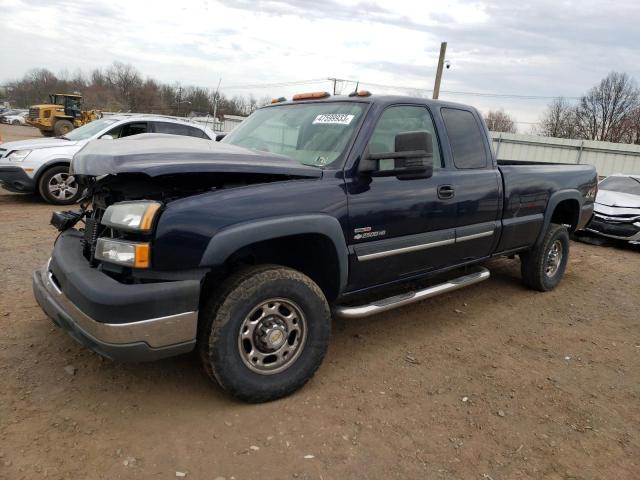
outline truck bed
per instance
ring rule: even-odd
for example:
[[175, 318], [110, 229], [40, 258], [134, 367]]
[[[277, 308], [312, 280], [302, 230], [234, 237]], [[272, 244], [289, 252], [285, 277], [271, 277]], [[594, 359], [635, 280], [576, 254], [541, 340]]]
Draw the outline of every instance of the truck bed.
[[[545, 212], [552, 206], [550, 202], [556, 202], [564, 198], [563, 192], [567, 191], [567, 197], [577, 189], [584, 198], [597, 186], [597, 173], [592, 165], [566, 164], [505, 160], [499, 160], [498, 164], [503, 184], [504, 200], [502, 217], [503, 232], [497, 252], [521, 248], [538, 236], [544, 226]], [[584, 223], [589, 219], [579, 211], [579, 223]], [[577, 201], [575, 207], [579, 208]]]

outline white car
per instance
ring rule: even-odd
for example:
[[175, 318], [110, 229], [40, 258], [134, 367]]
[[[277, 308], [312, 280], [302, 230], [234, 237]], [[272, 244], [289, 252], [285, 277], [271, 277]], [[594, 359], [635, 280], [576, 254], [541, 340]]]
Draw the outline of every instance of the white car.
[[94, 121], [72, 131], [61, 137], [24, 140], [0, 144], [0, 184], [8, 191], [22, 193], [38, 193], [47, 202], [58, 205], [62, 205], [75, 203], [82, 193], [73, 177], [69, 175], [69, 166], [73, 155], [91, 140], [102, 138], [116, 139], [128, 136], [145, 133], [154, 133], [171, 134], [196, 137], [215, 141], [219, 135], [206, 127], [173, 118], [154, 115], [114, 115]]
[[594, 215], [586, 230], [601, 236], [621, 240], [625, 240], [633, 244], [640, 244], [640, 175], [631, 175], [616, 174], [607, 177], [599, 183], [594, 208]]
[[26, 117], [28, 116], [28, 112], [22, 112], [20, 113], [11, 115], [7, 115], [2, 117], [2, 123], [4, 123], [14, 125], [26, 125]]

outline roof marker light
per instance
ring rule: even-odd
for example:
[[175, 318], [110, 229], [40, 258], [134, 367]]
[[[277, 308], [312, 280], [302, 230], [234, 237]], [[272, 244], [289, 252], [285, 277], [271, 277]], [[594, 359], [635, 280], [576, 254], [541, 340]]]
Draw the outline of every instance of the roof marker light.
[[355, 97], [353, 96], [364, 97], [368, 97], [372, 95], [370, 91], [366, 90], [362, 90], [360, 91], [355, 91], [349, 94], [349, 97]]
[[297, 94], [293, 96], [293, 100], [295, 101], [313, 99], [318, 99], [325, 98], [330, 96], [329, 92], [323, 91], [325, 92], [313, 92]]

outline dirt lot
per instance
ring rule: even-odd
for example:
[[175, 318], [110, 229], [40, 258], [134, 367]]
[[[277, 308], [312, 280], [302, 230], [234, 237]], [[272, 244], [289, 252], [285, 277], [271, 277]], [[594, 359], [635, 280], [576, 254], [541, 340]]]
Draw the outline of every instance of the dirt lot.
[[189, 479], [283, 479], [387, 479], [638, 479], [640, 475], [640, 249], [572, 243], [571, 262], [561, 287], [545, 295], [526, 290], [519, 283], [519, 262], [505, 259], [491, 262], [492, 279], [479, 285], [366, 320], [335, 321], [332, 345], [321, 369], [303, 390], [288, 398], [265, 405], [245, 405], [231, 400], [204, 376], [194, 355], [148, 364], [114, 364], [82, 348], [50, 322], [32, 299], [30, 274], [47, 260], [56, 233], [47, 224], [52, 208], [30, 196], [0, 193], [0, 376], [0, 478], [13, 480], [42, 478], [97, 479], [169, 479], [184, 471]]
[[4, 142], [8, 142], [12, 141], [25, 139], [30, 138], [43, 138], [38, 129], [28, 126], [17, 126], [2, 124], [0, 124], [0, 137]]

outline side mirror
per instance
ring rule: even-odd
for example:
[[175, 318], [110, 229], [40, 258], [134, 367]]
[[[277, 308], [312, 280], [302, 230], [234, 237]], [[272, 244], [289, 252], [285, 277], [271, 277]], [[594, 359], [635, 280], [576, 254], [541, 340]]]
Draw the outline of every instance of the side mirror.
[[425, 131], [399, 133], [395, 137], [395, 152], [367, 153], [360, 163], [359, 172], [373, 176], [396, 176], [401, 179], [428, 178], [433, 175], [433, 163], [432, 140], [431, 134]]
[[215, 141], [219, 142], [220, 141], [228, 134], [226, 133], [217, 133], [215, 137]]
[[115, 138], [111, 135], [109, 134], [105, 134], [101, 136], [100, 139], [108, 139], [112, 140]]

